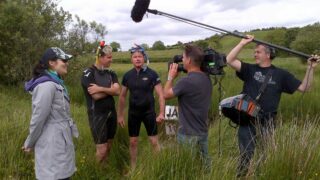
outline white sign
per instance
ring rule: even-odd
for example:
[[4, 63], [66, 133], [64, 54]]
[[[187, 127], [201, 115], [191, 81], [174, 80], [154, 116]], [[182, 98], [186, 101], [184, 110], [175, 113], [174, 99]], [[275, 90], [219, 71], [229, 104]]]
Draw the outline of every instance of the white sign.
[[167, 106], [169, 105], [165, 106], [165, 120], [178, 120], [178, 107], [176, 106]]

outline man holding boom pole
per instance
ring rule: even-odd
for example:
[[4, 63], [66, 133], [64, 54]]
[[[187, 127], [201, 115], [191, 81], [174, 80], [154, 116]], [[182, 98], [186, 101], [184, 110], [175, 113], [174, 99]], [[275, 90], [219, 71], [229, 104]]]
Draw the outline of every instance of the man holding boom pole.
[[246, 94], [253, 98], [257, 97], [260, 93], [259, 90], [267, 77], [266, 87], [259, 100], [259, 103], [263, 111], [255, 121], [248, 121], [248, 124], [240, 124], [238, 132], [238, 136], [240, 155], [240, 163], [239, 161], [237, 176], [239, 177], [248, 175], [247, 174], [250, 162], [254, 154], [257, 135], [262, 140], [262, 149], [273, 135], [275, 127], [275, 120], [280, 99], [282, 92], [292, 94], [296, 91], [305, 92], [309, 90], [311, 86], [313, 78], [314, 68], [320, 63], [319, 56], [315, 55], [308, 59], [308, 65], [305, 76], [302, 82], [296, 78], [290, 73], [285, 70], [272, 65], [272, 61], [275, 56], [275, 50], [267, 45], [257, 44], [254, 51], [255, 64], [251, 64], [240, 61], [237, 57], [243, 47], [253, 41], [254, 36], [248, 35], [243, 39], [230, 52], [227, 57], [227, 64], [236, 71], [236, 75], [244, 82], [242, 94]]

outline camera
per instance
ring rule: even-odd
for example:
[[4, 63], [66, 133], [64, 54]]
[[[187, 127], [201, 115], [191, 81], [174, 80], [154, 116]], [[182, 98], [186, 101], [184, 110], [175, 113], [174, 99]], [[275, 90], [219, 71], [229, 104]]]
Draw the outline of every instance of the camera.
[[210, 48], [204, 50], [204, 58], [203, 62], [201, 66], [201, 70], [211, 75], [223, 75], [224, 73], [223, 68], [227, 65], [226, 62], [226, 56], [223, 54], [221, 54]]
[[172, 60], [173, 61], [169, 61], [168, 64], [168, 70], [170, 69], [170, 65], [173, 63], [177, 63], [178, 65], [177, 71], [179, 72], [183, 71], [181, 72], [187, 73], [187, 72], [186, 68], [185, 70], [183, 64], [179, 64], [179, 62], [182, 62], [183, 56], [181, 55], [175, 55]]
[[[206, 73], [212, 75], [223, 75], [224, 73], [223, 69], [226, 65], [226, 56], [223, 54], [221, 54], [210, 48], [204, 50], [204, 57], [203, 61], [201, 65], [201, 70]], [[178, 64], [178, 72], [184, 71], [182, 72], [187, 73], [187, 71], [188, 70], [184, 69], [183, 64], [179, 64], [179, 62], [182, 62], [183, 55], [175, 55], [172, 60], [168, 62], [168, 70], [173, 62]]]

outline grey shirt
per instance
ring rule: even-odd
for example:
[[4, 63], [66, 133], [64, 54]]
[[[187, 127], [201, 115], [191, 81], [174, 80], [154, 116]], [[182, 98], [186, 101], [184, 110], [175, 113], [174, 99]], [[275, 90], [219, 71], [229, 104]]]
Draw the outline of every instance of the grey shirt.
[[209, 76], [204, 73], [200, 72], [191, 72], [185, 77], [181, 78], [173, 88], [173, 92], [176, 97], [178, 97], [179, 113], [179, 119], [180, 123], [178, 132], [185, 135], [207, 135], [208, 131], [208, 113], [211, 101], [212, 84]]

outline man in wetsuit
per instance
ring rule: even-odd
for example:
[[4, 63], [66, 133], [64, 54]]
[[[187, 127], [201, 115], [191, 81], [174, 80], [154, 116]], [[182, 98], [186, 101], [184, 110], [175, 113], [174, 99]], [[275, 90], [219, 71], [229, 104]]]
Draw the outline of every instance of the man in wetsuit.
[[118, 82], [117, 75], [113, 71], [109, 69], [112, 61], [112, 50], [111, 46], [107, 45], [102, 41], [97, 49], [96, 60], [95, 64], [91, 67], [87, 68], [83, 73], [81, 81], [87, 103], [87, 109], [90, 127], [93, 138], [96, 145], [96, 157], [98, 162], [102, 162], [106, 160], [111, 149], [112, 141], [116, 132], [117, 122], [117, 116], [116, 112], [115, 103], [113, 96], [118, 96], [120, 93], [120, 86]]
[[[140, 130], [141, 123], [143, 123], [146, 129], [151, 144], [152, 144], [154, 152], [158, 152], [160, 148], [157, 135], [157, 123], [163, 122], [164, 116], [164, 108], [165, 102], [163, 96], [162, 87], [159, 76], [155, 71], [148, 67], [143, 63], [147, 60], [147, 56], [144, 50], [140, 45], [135, 47], [131, 48], [131, 60], [134, 67], [125, 74], [122, 81], [122, 88], [119, 99], [118, 118], [118, 122], [121, 127], [125, 127], [124, 116], [125, 101], [128, 90], [130, 91], [129, 103], [128, 120], [128, 125], [130, 140], [130, 155], [131, 167], [133, 170], [136, 166], [138, 146], [138, 138]], [[153, 93], [154, 89], [158, 95], [159, 101], [159, 114], [160, 115], [156, 116], [155, 107], [155, 102]]]

